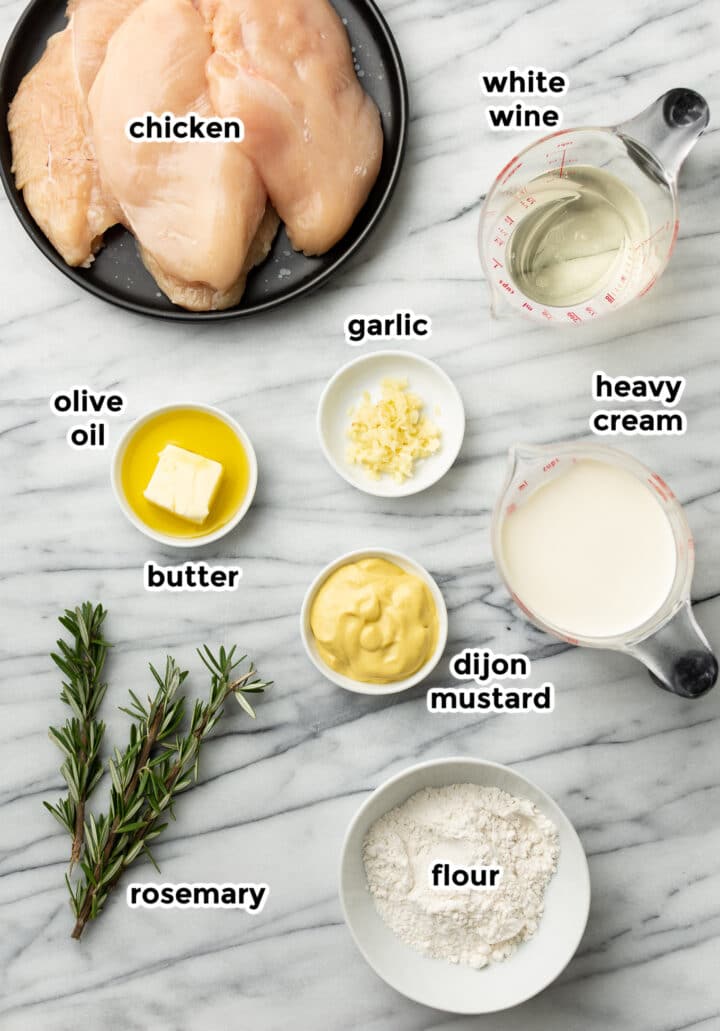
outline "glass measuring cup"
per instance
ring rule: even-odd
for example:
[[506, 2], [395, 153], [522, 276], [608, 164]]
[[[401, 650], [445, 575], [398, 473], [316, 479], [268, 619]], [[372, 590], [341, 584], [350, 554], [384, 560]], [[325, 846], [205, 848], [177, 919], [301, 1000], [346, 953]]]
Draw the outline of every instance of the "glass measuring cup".
[[[614, 127], [565, 129], [546, 137], [520, 152], [501, 170], [487, 196], [480, 215], [479, 244], [482, 266], [491, 291], [493, 315], [505, 308], [544, 322], [576, 325], [592, 321], [645, 294], [654, 285], [669, 261], [678, 232], [677, 178], [682, 163], [709, 122], [709, 108], [705, 99], [691, 89], [677, 88], [666, 93], [639, 115]], [[564, 278], [561, 287], [552, 278], [561, 267]], [[549, 267], [562, 254], [554, 274]], [[540, 270], [533, 279], [533, 262]]]
[[[553, 636], [574, 645], [615, 650], [632, 655], [646, 666], [655, 682], [665, 689], [688, 698], [698, 698], [715, 684], [718, 674], [718, 662], [693, 615], [690, 599], [691, 584], [694, 568], [694, 541], [682, 507], [668, 486], [661, 478], [625, 452], [592, 443], [575, 442], [538, 447], [517, 445], [510, 449], [508, 476], [493, 513], [491, 532], [493, 553], [496, 565], [514, 601], [532, 623]], [[611, 637], [571, 636], [567, 630], [551, 624], [525, 604], [515, 591], [503, 553], [502, 539], [505, 523], [540, 488], [566, 472], [576, 462], [584, 458], [617, 466], [630, 473], [653, 491], [669, 522], [675, 544], [676, 560], [674, 579], [666, 599], [650, 618], [630, 631]]]

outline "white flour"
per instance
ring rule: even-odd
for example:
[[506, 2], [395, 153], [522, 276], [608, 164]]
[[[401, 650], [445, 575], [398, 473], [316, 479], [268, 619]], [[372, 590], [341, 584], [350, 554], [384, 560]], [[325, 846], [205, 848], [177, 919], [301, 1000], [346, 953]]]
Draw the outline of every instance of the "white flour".
[[[368, 885], [382, 920], [409, 946], [432, 957], [479, 968], [512, 955], [520, 943], [532, 937], [542, 916], [545, 890], [557, 866], [559, 849], [557, 828], [529, 800], [514, 797], [501, 790], [467, 783], [422, 790], [379, 819], [370, 829], [364, 842], [363, 855]], [[495, 866], [503, 868], [497, 887], [491, 889], [433, 888], [429, 869], [436, 863], [449, 863], [454, 866]]]

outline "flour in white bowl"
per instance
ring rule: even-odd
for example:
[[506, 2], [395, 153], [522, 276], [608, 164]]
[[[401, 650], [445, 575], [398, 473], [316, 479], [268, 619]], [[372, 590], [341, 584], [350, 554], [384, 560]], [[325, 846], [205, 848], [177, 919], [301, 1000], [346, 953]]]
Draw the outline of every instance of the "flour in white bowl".
[[[513, 796], [497, 788], [466, 783], [421, 790], [376, 821], [367, 834], [362, 848], [368, 887], [381, 918], [402, 941], [418, 951], [432, 957], [478, 969], [511, 956], [519, 944], [534, 936], [543, 913], [545, 891], [556, 869], [559, 856], [558, 829], [531, 801]], [[439, 888], [432, 885], [431, 870], [438, 863], [459, 867], [498, 867], [502, 870], [496, 887], [490, 888]]]

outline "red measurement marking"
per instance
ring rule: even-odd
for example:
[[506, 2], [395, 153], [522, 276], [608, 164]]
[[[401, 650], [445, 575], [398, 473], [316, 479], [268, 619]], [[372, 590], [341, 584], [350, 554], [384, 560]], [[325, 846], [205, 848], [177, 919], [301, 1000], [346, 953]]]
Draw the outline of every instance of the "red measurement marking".
[[680, 221], [676, 220], [674, 225], [673, 236], [670, 244], [668, 256], [668, 261], [671, 256], [675, 247], [678, 235], [679, 229], [679, 222]]
[[566, 312], [567, 317], [575, 324], [579, 324], [582, 320], [580, 316], [574, 311]]
[[506, 516], [510, 516], [511, 515], [515, 512], [517, 507], [515, 503], [512, 503], [507, 507], [506, 512]]
[[[563, 149], [561, 165], [560, 164], [559, 176], [562, 180], [567, 152], [567, 149]], [[566, 147], [566, 145], [562, 144], [558, 146]]]
[[504, 267], [502, 263], [497, 259], [493, 257], [493, 270], [501, 269]]
[[509, 227], [515, 224], [515, 220], [509, 215], [507, 215], [504, 219], [505, 225], [506, 223]]
[[518, 491], [522, 491], [527, 488], [528, 484], [528, 480], [524, 480], [523, 482], [518, 485]]
[[649, 482], [653, 485], [658, 492], [663, 498], [665, 500], [673, 500], [675, 496], [672, 490], [662, 478], [658, 474], [653, 473]]
[[547, 319], [548, 320], [553, 320], [553, 317], [551, 313], [546, 310], [548, 309], [543, 309], [541, 313], [543, 317]]
[[612, 294], [608, 293], [609, 294], [606, 294], [604, 299], [610, 304], [614, 303], [615, 302], [615, 298]]
[[526, 301], [522, 304], [522, 308], [526, 310], [531, 312], [534, 311], [534, 306], [532, 305], [527, 301]]
[[640, 292], [638, 295], [640, 297], [644, 296], [654, 285], [657, 281], [657, 277], [653, 276], [644, 288]]
[[550, 471], [558, 465], [560, 461], [559, 456], [553, 459], [543, 467], [543, 472], [547, 472]]
[[592, 317], [596, 317], [597, 316], [597, 312], [591, 307], [587, 306], [584, 310], [586, 313]]
[[515, 291], [511, 285], [505, 280], [499, 280], [499, 285], [510, 294], [513, 295], [515, 294]]
[[[562, 129], [543, 137], [537, 141], [538, 145], [546, 143], [558, 137], [567, 133], [567, 130], [562, 130]], [[564, 144], [559, 144], [558, 146], [565, 145], [563, 146], [568, 146], [572, 145], [573, 141], [571, 140]]]
[[497, 181], [502, 177], [502, 185], [505, 185], [519, 170], [522, 166], [522, 162], [518, 163], [515, 167], [512, 167], [517, 158], [513, 158], [505, 167], [500, 174]]
[[667, 232], [670, 223], [666, 222], [663, 226], [659, 227], [654, 233], [634, 246], [636, 250], [648, 244], [658, 236]]
[[511, 596], [516, 604], [520, 609], [531, 621], [534, 620], [534, 616], [531, 610], [526, 607], [516, 594], [512, 593], [511, 592]]
[[517, 155], [508, 162], [498, 174], [495, 181], [496, 183], [500, 181], [503, 177], [511, 168], [514, 164], [517, 159]]

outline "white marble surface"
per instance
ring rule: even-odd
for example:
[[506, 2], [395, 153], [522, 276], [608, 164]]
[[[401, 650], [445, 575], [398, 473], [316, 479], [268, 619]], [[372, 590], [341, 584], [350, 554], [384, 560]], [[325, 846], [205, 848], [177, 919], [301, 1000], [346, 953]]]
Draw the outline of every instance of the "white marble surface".
[[[544, 442], [586, 432], [592, 372], [687, 375], [688, 432], [681, 440], [628, 440], [628, 449], [663, 473], [686, 504], [699, 555], [694, 590], [700, 623], [720, 646], [720, 446], [718, 129], [712, 125], [683, 170], [680, 237], [671, 266], [649, 299], [585, 331], [552, 331], [515, 321], [491, 322], [474, 245], [480, 199], [495, 173], [531, 136], [486, 131], [478, 72], [531, 63], [570, 75], [565, 124], [610, 123], [632, 114], [672, 85], [697, 86], [720, 118], [720, 20], [713, 0], [604, 4], [382, 0], [407, 64], [413, 115], [407, 165], [389, 216], [361, 257], [320, 294], [261, 320], [202, 327], [142, 320], [83, 294], [40, 257], [4, 201], [0, 201], [2, 550], [0, 745], [0, 1025], [9, 1031], [259, 1028], [492, 1031], [673, 1031], [718, 1028], [720, 689], [694, 705], [659, 691], [633, 662], [619, 655], [564, 650], [530, 628], [512, 607], [491, 562], [488, 517], [503, 476], [505, 450], [516, 439]], [[553, 795], [575, 823], [589, 856], [594, 897], [587, 933], [574, 960], [554, 987], [515, 1011], [485, 1019], [458, 1019], [413, 1005], [382, 984], [365, 964], [344, 927], [337, 896], [337, 865], [344, 828], [368, 790], [414, 761], [453, 754], [482, 756], [514, 765]], [[268, 880], [271, 901], [255, 920], [230, 912], [129, 912], [120, 892], [80, 945], [72, 942], [63, 878], [68, 843], [40, 803], [60, 795], [59, 756], [46, 737], [47, 724], [65, 719], [49, 657], [59, 610], [87, 598], [101, 599], [110, 609], [112, 692], [105, 707], [111, 738], [123, 739], [125, 686], [147, 686], [146, 660], [171, 652], [195, 670], [194, 645], [237, 641], [275, 682], [252, 727], [232, 710], [204, 756], [201, 786], [184, 798], [157, 856], [168, 881]], [[210, 555], [242, 562], [246, 579], [237, 595], [150, 596], [141, 591], [142, 563], [164, 555], [121, 518], [108, 485], [109, 453], [72, 453], [62, 440], [66, 424], [49, 413], [48, 396], [75, 383], [123, 390], [130, 404], [111, 434], [151, 406], [186, 397], [221, 405], [241, 419], [256, 445], [262, 475], [255, 505], [239, 531]], [[531, 651], [536, 676], [557, 683], [557, 709], [551, 717], [429, 717], [422, 688], [388, 701], [347, 695], [319, 677], [302, 653], [297, 617], [305, 587], [318, 569], [342, 551], [374, 543], [407, 550], [434, 572], [448, 600], [451, 651], [474, 644]], [[324, 382], [352, 353], [341, 335], [347, 313], [400, 307], [429, 313], [435, 334], [422, 348], [458, 382], [468, 410], [467, 436], [458, 464], [440, 485], [419, 497], [389, 503], [351, 490], [325, 463], [315, 437], [314, 412]], [[6, 36], [22, 7], [16, 0], [0, 7], [0, 28]], [[141, 865], [135, 879], [154, 879], [152, 868]]]

